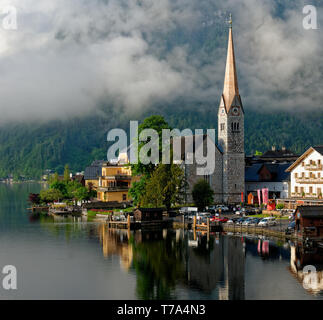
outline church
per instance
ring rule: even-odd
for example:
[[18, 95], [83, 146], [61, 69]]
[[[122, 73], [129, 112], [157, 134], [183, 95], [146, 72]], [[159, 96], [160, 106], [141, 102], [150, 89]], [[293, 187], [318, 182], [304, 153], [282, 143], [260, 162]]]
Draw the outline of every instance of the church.
[[[196, 135], [191, 136], [193, 139], [188, 143], [194, 155], [193, 160], [187, 163], [186, 159], [186, 141], [184, 146], [185, 137], [181, 135], [181, 161], [178, 162], [184, 169], [187, 186], [185, 192], [185, 202], [192, 202], [192, 189], [197, 182], [202, 179], [206, 180], [210, 185], [214, 192], [214, 203], [222, 203], [235, 204], [240, 203], [245, 190], [245, 164], [244, 141], [244, 110], [239, 92], [233, 40], [232, 29], [232, 19], [230, 23], [228, 44], [223, 93], [222, 93], [218, 110], [218, 143], [206, 134], [196, 140]], [[206, 154], [211, 154], [210, 158], [214, 161], [214, 171], [197, 164], [196, 155], [202, 155]], [[117, 162], [120, 163], [129, 163], [130, 155], [130, 146], [125, 151], [120, 153]], [[212, 146], [212, 153], [206, 146]]]
[[[197, 175], [196, 170], [197, 164], [185, 165], [185, 174], [188, 184], [188, 188], [186, 191], [188, 201], [191, 201], [191, 194], [194, 184], [202, 178], [206, 180], [214, 191], [214, 199], [215, 203], [240, 203], [245, 189], [245, 164], [244, 141], [244, 110], [239, 92], [233, 39], [232, 28], [232, 19], [230, 23], [227, 56], [225, 72], [223, 93], [220, 99], [220, 103], [218, 111], [218, 142], [215, 148], [215, 169], [213, 173], [209, 175], [207, 173], [203, 176]], [[195, 146], [194, 152], [203, 152], [206, 146], [206, 142], [209, 137], [205, 136], [203, 145]]]

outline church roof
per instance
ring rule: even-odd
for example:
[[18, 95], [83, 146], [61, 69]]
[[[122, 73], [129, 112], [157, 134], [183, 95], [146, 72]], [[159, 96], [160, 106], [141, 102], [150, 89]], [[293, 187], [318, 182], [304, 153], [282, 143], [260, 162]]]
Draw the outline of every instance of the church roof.
[[230, 27], [229, 32], [229, 38], [228, 43], [227, 56], [225, 74], [223, 94], [224, 103], [227, 112], [229, 111], [232, 105], [238, 105], [242, 107], [241, 99], [239, 93], [237, 74], [236, 67], [233, 38], [232, 31], [232, 27]]

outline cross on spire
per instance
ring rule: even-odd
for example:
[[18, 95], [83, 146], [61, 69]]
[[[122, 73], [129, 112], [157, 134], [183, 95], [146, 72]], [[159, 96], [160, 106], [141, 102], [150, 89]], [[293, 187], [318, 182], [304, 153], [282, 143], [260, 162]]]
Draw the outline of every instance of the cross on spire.
[[228, 22], [229, 24], [229, 28], [232, 28], [232, 22], [233, 24], [232, 17], [232, 13], [230, 13]]

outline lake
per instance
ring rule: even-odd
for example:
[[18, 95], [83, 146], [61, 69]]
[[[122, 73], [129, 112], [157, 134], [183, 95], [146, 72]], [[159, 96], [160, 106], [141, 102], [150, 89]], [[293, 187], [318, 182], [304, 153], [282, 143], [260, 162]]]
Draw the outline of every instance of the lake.
[[0, 183], [0, 270], [6, 265], [14, 265], [17, 269], [17, 290], [4, 290], [0, 284], [0, 299], [217, 299], [322, 299], [321, 281], [315, 290], [305, 290], [302, 283], [302, 269], [304, 265], [314, 264], [317, 268], [318, 280], [322, 280], [321, 261], [322, 253], [305, 249], [296, 244], [270, 239], [238, 235], [205, 234], [179, 230], [161, 230], [154, 232], [148, 232], [120, 230], [110, 230], [101, 222], [87, 222], [85, 218], [57, 218], [42, 216], [32, 216], [26, 209], [29, 205], [27, 201], [29, 192], [39, 192], [42, 185], [35, 183], [8, 184]]

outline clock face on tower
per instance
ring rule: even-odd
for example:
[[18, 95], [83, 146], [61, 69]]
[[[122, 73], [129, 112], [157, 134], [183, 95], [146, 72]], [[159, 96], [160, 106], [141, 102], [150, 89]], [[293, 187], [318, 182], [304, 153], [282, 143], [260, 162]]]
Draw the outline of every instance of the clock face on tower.
[[232, 114], [236, 116], [240, 115], [239, 114], [239, 108], [237, 107], [233, 107], [232, 110]]

